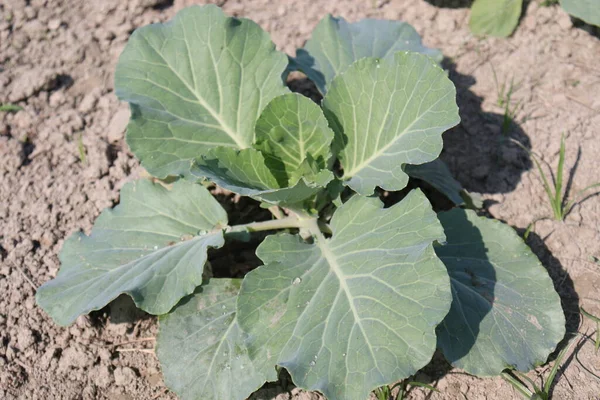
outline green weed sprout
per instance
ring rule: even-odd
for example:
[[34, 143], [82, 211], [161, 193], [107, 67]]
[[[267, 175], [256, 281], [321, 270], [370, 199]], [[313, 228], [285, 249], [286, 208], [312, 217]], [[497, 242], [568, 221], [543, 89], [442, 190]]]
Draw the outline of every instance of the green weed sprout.
[[522, 108], [522, 101], [520, 100], [515, 103], [511, 100], [513, 95], [519, 87], [519, 84], [514, 82], [514, 76], [508, 85], [506, 80], [500, 84], [494, 67], [491, 65], [497, 92], [497, 105], [504, 109], [502, 128], [502, 135], [506, 136], [512, 123], [516, 119], [518, 111]]
[[[431, 385], [420, 382], [403, 380], [391, 386], [386, 385], [378, 388], [373, 392], [378, 400], [404, 400], [407, 390], [408, 386], [422, 387], [428, 389], [432, 391], [439, 392], [439, 390]], [[400, 389], [394, 398], [392, 394], [393, 390], [398, 387]]]
[[595, 349], [596, 353], [597, 353], [599, 348], [600, 348], [600, 318], [588, 312], [582, 307], [580, 307], [580, 312], [586, 317], [590, 319], [595, 322], [596, 322], [596, 330]]
[[586, 199], [581, 197], [592, 189], [600, 187], [600, 182], [592, 184], [577, 192], [575, 196], [570, 200], [568, 200], [568, 192], [563, 193], [563, 187], [564, 165], [566, 147], [565, 142], [564, 133], [561, 139], [561, 144], [559, 154], [559, 160], [556, 172], [556, 175], [552, 175], [553, 179], [553, 184], [551, 187], [550, 182], [541, 165], [537, 156], [518, 141], [513, 141], [523, 149], [528, 152], [535, 164], [540, 174], [545, 192], [549, 201], [553, 214], [553, 218], [558, 221], [564, 220], [576, 203], [580, 203]]
[[22, 110], [23, 108], [17, 105], [11, 104], [12, 103], [7, 103], [5, 104], [0, 104], [0, 112], [17, 112]]
[[[548, 377], [541, 387], [537, 386], [531, 379], [524, 374], [514, 370], [508, 370], [503, 372], [501, 376], [509, 383], [520, 393], [527, 399], [532, 400], [549, 400], [550, 398], [551, 389], [563, 359], [576, 341], [577, 340], [571, 339], [569, 343], [560, 351], [557, 357]], [[526, 381], [531, 387], [533, 391], [523, 382]]]

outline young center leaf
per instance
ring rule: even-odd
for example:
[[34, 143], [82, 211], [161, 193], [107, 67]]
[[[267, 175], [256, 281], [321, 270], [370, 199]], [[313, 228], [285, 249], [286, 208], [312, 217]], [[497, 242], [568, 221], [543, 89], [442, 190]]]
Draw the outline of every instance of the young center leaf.
[[454, 365], [478, 376], [498, 375], [505, 367], [527, 371], [544, 362], [565, 334], [565, 319], [559, 297], [547, 272], [536, 257], [511, 227], [500, 222], [477, 216], [474, 211], [455, 209], [438, 215], [447, 236], [447, 244], [436, 248], [436, 253], [446, 266], [451, 278], [453, 299], [450, 311], [437, 330], [439, 346], [448, 360]]
[[586, 23], [600, 27], [600, 6], [597, 0], [561, 0], [560, 4], [565, 11], [569, 14], [586, 22]]
[[423, 53], [431, 57], [438, 63], [442, 61], [442, 53], [438, 50], [428, 48], [422, 45], [420, 36], [412, 26], [404, 22], [384, 20], [366, 19], [353, 23], [349, 23], [342, 18], [336, 18], [328, 15], [319, 22], [312, 35], [303, 48], [297, 50], [297, 57], [291, 61], [293, 68], [301, 70], [315, 83], [322, 94], [326, 93], [335, 77], [346, 70], [349, 66], [360, 58], [373, 57], [385, 59], [394, 57], [394, 54], [400, 51], [407, 51]]
[[476, 0], [471, 7], [471, 14], [469, 22], [469, 26], [472, 32], [477, 35], [487, 35], [501, 37], [507, 37], [511, 35], [517, 26], [520, 16], [522, 12], [523, 0]]
[[291, 204], [300, 203], [317, 193], [334, 177], [330, 170], [325, 170], [315, 175], [313, 181], [308, 181], [303, 178], [298, 180], [289, 187], [289, 178], [283, 170], [273, 170], [268, 167], [263, 153], [254, 149], [237, 150], [224, 147], [220, 147], [211, 150], [194, 164], [191, 170], [192, 175], [209, 180], [226, 189], [239, 194], [252, 197], [257, 200], [275, 204]]
[[277, 97], [268, 104], [258, 120], [256, 126], [256, 148], [260, 149], [265, 156], [267, 165], [276, 173], [288, 177], [288, 185], [294, 184], [303, 176], [311, 173], [310, 169], [314, 168], [313, 175], [329, 167], [331, 156], [331, 145], [334, 135], [320, 107], [308, 98], [295, 93]]
[[260, 387], [265, 381], [278, 379], [274, 369], [264, 373], [259, 372], [254, 366], [248, 355], [245, 343], [246, 336], [239, 328], [236, 317], [236, 300], [241, 280], [231, 279], [212, 279], [195, 290], [193, 295], [183, 299], [175, 309], [168, 314], [160, 317], [159, 333], [157, 339], [157, 353], [165, 379], [165, 384], [183, 400], [212, 399], [243, 400]]
[[325, 112], [335, 133], [333, 148], [339, 159], [344, 170], [343, 179], [348, 186], [364, 195], [372, 194], [376, 186], [389, 190], [400, 190], [406, 186], [409, 177], [403, 170], [403, 164], [421, 164], [432, 161], [437, 158], [443, 146], [441, 134], [459, 122], [455, 88], [442, 69], [428, 57], [417, 53], [396, 53], [392, 60], [370, 58], [360, 59], [335, 78], [323, 102]]
[[38, 304], [60, 325], [70, 324], [79, 316], [101, 308], [123, 293], [130, 295], [138, 307], [151, 314], [162, 314], [168, 312], [182, 297], [191, 293], [202, 283], [202, 275], [208, 248], [220, 248], [224, 242], [222, 231], [217, 228], [227, 226], [227, 214], [206, 189], [200, 185], [182, 181], [176, 182], [171, 190], [147, 180], [138, 180], [124, 186], [121, 193], [121, 203], [113, 209], [103, 211], [96, 221], [89, 237], [79, 231], [67, 239], [60, 254], [61, 268], [56, 278], [46, 283], [38, 289], [36, 296]]
[[275, 98], [267, 105], [256, 123], [256, 141], [254, 148], [238, 150], [226, 147], [220, 147], [210, 150], [196, 161], [191, 170], [192, 175], [211, 180], [220, 186], [239, 194], [253, 197], [258, 200], [276, 204], [300, 203], [320, 191], [334, 176], [328, 168], [331, 160], [331, 143], [334, 135], [321, 109], [309, 99], [297, 94], [286, 94]]
[[240, 326], [249, 336], [250, 357], [260, 370], [272, 370], [275, 364], [285, 367], [299, 387], [322, 392], [330, 400], [364, 400], [372, 389], [408, 377], [429, 362], [436, 347], [435, 328], [448, 312], [451, 298], [448, 275], [443, 265], [435, 255], [432, 242], [445, 240], [443, 231], [425, 196], [416, 189], [401, 202], [384, 210], [380, 199], [355, 196], [336, 210], [331, 222], [333, 237], [326, 240], [316, 228], [311, 230], [317, 235], [314, 244], [303, 242], [298, 236], [286, 234], [268, 237], [256, 252], [265, 264], [245, 276], [238, 300], [237, 307]]
[[150, 25], [136, 30], [130, 38], [118, 62], [115, 77], [115, 90], [118, 97], [130, 103], [132, 116], [128, 129], [127, 140], [132, 151], [151, 174], [160, 178], [170, 175], [187, 175], [192, 161], [213, 147], [224, 146], [239, 149], [251, 147], [254, 139], [254, 125], [261, 111], [273, 97], [288, 92], [281, 78], [287, 64], [287, 57], [276, 50], [268, 35], [253, 21], [228, 17], [215, 5], [187, 7], [167, 23]]

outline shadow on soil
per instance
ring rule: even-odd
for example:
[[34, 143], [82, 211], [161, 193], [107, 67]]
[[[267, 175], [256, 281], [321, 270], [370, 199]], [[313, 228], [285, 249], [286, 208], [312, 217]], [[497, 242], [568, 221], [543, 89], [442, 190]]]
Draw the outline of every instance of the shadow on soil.
[[529, 138], [516, 122], [505, 119], [505, 115], [483, 111], [481, 106], [483, 99], [469, 89], [476, 83], [474, 78], [456, 71], [455, 65], [445, 60], [443, 67], [448, 70], [450, 79], [455, 83], [457, 90], [457, 102], [459, 106], [461, 120], [460, 124], [444, 134], [444, 149], [440, 157], [445, 161], [456, 178], [469, 192], [488, 193], [507, 193], [513, 191], [521, 180], [521, 175], [533, 166], [529, 154], [520, 148], [513, 140], [519, 142], [528, 149], [532, 149]]

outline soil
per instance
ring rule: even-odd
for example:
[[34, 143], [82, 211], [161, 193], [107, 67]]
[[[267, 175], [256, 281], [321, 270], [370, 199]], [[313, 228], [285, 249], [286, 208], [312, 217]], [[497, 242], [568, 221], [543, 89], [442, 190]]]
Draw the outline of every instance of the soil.
[[[57, 327], [34, 302], [35, 288], [56, 275], [59, 266], [58, 253], [66, 236], [79, 229], [89, 230], [99, 211], [116, 203], [122, 184], [144, 173], [129, 152], [123, 138], [129, 110], [115, 98], [112, 81], [116, 61], [132, 30], [142, 25], [166, 20], [186, 4], [200, 2], [185, 0], [104, 0], [100, 1], [52, 0], [1, 0], [0, 5], [0, 103], [11, 102], [23, 107], [22, 111], [0, 115], [0, 399], [175, 399], [164, 386], [151, 339], [157, 332], [156, 319], [134, 310], [128, 298], [121, 298], [93, 316], [80, 317], [71, 328]], [[600, 96], [600, 41], [591, 28], [573, 20], [558, 7], [543, 7], [540, 0], [530, 0], [516, 33], [508, 39], [482, 39], [471, 36], [467, 27], [469, 2], [433, 0], [247, 1], [219, 1], [228, 14], [252, 18], [268, 31], [279, 48], [291, 55], [306, 40], [319, 19], [329, 12], [353, 21], [369, 17], [405, 20], [417, 29], [428, 46], [440, 48], [447, 58], [444, 65], [457, 87], [462, 124], [446, 133], [443, 158], [467, 190], [484, 194], [486, 212], [523, 232], [533, 220], [551, 215], [537, 170], [525, 152], [510, 141], [518, 140], [553, 166], [557, 164], [561, 135], [565, 133], [571, 193], [600, 180]], [[578, 315], [578, 304], [600, 316], [600, 265], [591, 258], [600, 255], [600, 197], [592, 197], [575, 207], [564, 223], [541, 219], [527, 241], [548, 269], [563, 300], [569, 328], [593, 336], [597, 326]], [[500, 378], [478, 379], [451, 368], [438, 356], [416, 379], [437, 386], [439, 394], [416, 388], [409, 393], [410, 399], [518, 399], [520, 394]], [[592, 341], [583, 341], [568, 358], [553, 390], [554, 399], [600, 399], [600, 356], [595, 354]], [[321, 399], [318, 394], [301, 392], [283, 381], [263, 387], [252, 399]], [[517, 116], [503, 133], [503, 107], [498, 107], [498, 93], [503, 83], [516, 83], [511, 102]], [[528, 374], [538, 382], [548, 374], [551, 363]], [[235, 209], [235, 198], [225, 196], [223, 200]]]

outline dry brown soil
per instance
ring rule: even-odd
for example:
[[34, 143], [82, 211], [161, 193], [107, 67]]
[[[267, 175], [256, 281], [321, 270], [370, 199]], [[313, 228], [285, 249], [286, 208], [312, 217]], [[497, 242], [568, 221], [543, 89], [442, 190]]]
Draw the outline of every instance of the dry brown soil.
[[[34, 303], [34, 288], [56, 275], [59, 265], [57, 255], [66, 236], [81, 228], [87, 230], [101, 210], [116, 203], [121, 185], [141, 173], [122, 138], [129, 111], [112, 93], [115, 62], [133, 28], [170, 18], [187, 1], [135, 0], [0, 0], [0, 102], [16, 103], [25, 109], [16, 113], [0, 113], [0, 399], [159, 399], [176, 398], [165, 389], [151, 341], [136, 341], [156, 334], [156, 319], [132, 311], [128, 301], [121, 299], [92, 317], [82, 317], [70, 328], [57, 327]], [[525, 153], [502, 135], [502, 108], [497, 105], [498, 85], [515, 80], [514, 105], [520, 104], [507, 136], [520, 141], [553, 166], [557, 161], [561, 133], [567, 137], [567, 172], [576, 165], [571, 194], [600, 178], [600, 41], [589, 27], [578, 28], [559, 7], [541, 7], [541, 0], [531, 0], [515, 35], [508, 39], [477, 39], [467, 29], [468, 9], [459, 1], [425, 0], [284, 0], [220, 1], [227, 13], [253, 19], [271, 34], [278, 47], [291, 54], [306, 40], [318, 20], [328, 12], [353, 20], [369, 17], [405, 20], [419, 31], [427, 45], [440, 48], [448, 58], [445, 65], [457, 87], [462, 124], [445, 134], [446, 148], [443, 157], [466, 189], [483, 194], [488, 213], [522, 231], [535, 219], [550, 214], [538, 173]], [[578, 316], [577, 305], [582, 303], [589, 311], [600, 315], [600, 266], [590, 261], [590, 256], [600, 256], [600, 197], [593, 197], [575, 207], [565, 222], [540, 221], [527, 241], [550, 272], [562, 297], [570, 327], [592, 335], [596, 326]], [[418, 378], [440, 389], [430, 399], [512, 399], [520, 396], [500, 378], [478, 379], [449, 368], [437, 358]], [[586, 340], [568, 360], [553, 391], [554, 399], [600, 399], [600, 356], [594, 353], [592, 343]], [[318, 394], [302, 393], [279, 382], [256, 393], [255, 399], [319, 399]], [[547, 375], [549, 364], [528, 374], [534, 379]], [[422, 400], [428, 392], [415, 388], [408, 397]], [[80, 160], [80, 148], [86, 153], [85, 161]]]

